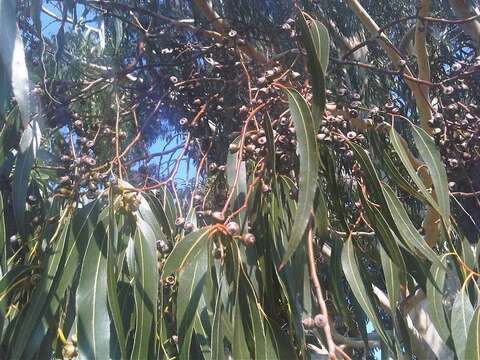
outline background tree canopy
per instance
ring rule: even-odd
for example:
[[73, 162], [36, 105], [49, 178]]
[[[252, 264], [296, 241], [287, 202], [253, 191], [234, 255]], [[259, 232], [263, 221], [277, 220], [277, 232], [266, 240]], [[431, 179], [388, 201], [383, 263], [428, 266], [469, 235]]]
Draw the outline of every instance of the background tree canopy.
[[0, 9], [0, 358], [167, 359], [216, 359], [373, 358], [379, 354], [396, 359], [480, 359], [480, 291], [479, 287], [480, 159], [480, 18], [477, 1], [417, 1], [303, 0], [23, 1], [1, 0]]

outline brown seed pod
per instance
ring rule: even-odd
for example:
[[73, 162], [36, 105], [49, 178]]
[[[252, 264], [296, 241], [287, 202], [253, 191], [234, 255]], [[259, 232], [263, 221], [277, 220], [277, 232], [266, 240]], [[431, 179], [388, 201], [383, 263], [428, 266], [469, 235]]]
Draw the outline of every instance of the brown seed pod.
[[256, 239], [254, 235], [255, 234], [249, 233], [245, 233], [242, 237], [241, 242], [247, 247], [253, 246], [255, 243]]
[[62, 354], [64, 358], [68, 358], [69, 359], [73, 358], [77, 356], [77, 350], [75, 346], [74, 346], [72, 342], [68, 342], [66, 343], [65, 343], [62, 350]]
[[229, 235], [232, 236], [236, 236], [240, 234], [240, 227], [238, 223], [232, 221], [226, 224], [226, 229]]
[[233, 143], [229, 145], [229, 149], [230, 153], [235, 153], [239, 150], [239, 146], [236, 144]]
[[182, 217], [178, 217], [177, 219], [176, 217], [175, 224], [175, 225], [179, 227], [184, 225], [185, 221], [186, 220]]
[[217, 223], [223, 223], [225, 221], [225, 217], [223, 213], [219, 211], [216, 211], [211, 214], [211, 216], [213, 221]]
[[326, 316], [322, 314], [317, 314], [316, 316], [315, 314], [314, 320], [315, 326], [319, 328], [323, 328], [327, 323], [327, 321], [328, 321]]
[[191, 222], [185, 222], [184, 226], [183, 227], [186, 232], [191, 232], [194, 228], [194, 224]]

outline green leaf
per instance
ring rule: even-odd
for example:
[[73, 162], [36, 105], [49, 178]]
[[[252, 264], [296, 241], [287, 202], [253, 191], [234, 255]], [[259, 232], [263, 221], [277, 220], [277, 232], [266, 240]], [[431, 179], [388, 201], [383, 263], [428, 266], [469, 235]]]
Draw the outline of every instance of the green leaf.
[[78, 288], [76, 296], [77, 314], [78, 350], [80, 359], [106, 359], [110, 357], [110, 319], [108, 309], [108, 304], [107, 293], [108, 289], [107, 280], [107, 267], [106, 248], [108, 237], [104, 224], [100, 221], [96, 226], [93, 235], [89, 239], [81, 270]]
[[180, 352], [179, 356], [183, 359], [190, 359], [190, 348], [193, 330], [194, 321], [202, 293], [203, 292], [208, 268], [208, 255], [207, 251], [208, 247], [206, 242], [202, 242], [200, 249], [191, 263], [187, 265], [180, 271], [178, 276], [177, 309], [177, 324]]
[[422, 255], [426, 257], [431, 263], [441, 268], [445, 268], [439, 257], [426, 243], [411, 221], [403, 205], [388, 185], [384, 184], [383, 187], [383, 192], [391, 213], [396, 222], [396, 226], [405, 246], [415, 254], [415, 248]]
[[118, 248], [118, 230], [114, 210], [114, 200], [113, 187], [110, 187], [109, 196], [108, 232], [107, 249], [107, 285], [108, 289], [107, 298], [114, 325], [117, 338], [117, 343], [119, 347], [122, 360], [127, 358], [126, 349], [126, 339], [119, 302], [117, 290], [117, 275], [115, 269], [116, 256], [113, 249]]
[[[319, 21], [311, 18], [311, 20], [308, 26], [316, 52], [321, 64], [322, 68], [324, 74], [326, 74], [329, 62], [330, 44], [330, 40], [327, 28]], [[311, 17], [305, 13], [302, 14]]]
[[447, 226], [450, 222], [450, 214], [449, 191], [447, 176], [445, 166], [441, 159], [439, 151], [432, 138], [422, 129], [414, 125], [412, 127], [414, 140], [418, 150], [428, 169], [431, 176], [437, 200], [443, 220]]
[[388, 214], [384, 211], [382, 212], [372, 205], [362, 192], [360, 192], [360, 198], [362, 205], [365, 209], [368, 221], [373, 225], [379, 240], [383, 248], [387, 253], [392, 261], [394, 261], [401, 271], [405, 270], [404, 260], [400, 251], [399, 245], [395, 236], [395, 234], [390, 228], [384, 216]]
[[12, 0], [4, 0], [0, 2], [0, 22], [2, 25], [2, 31], [0, 31], [0, 59], [3, 64], [3, 70], [11, 81], [13, 93], [21, 114], [23, 128], [26, 129], [30, 119], [30, 103], [29, 88], [30, 84], [28, 74], [25, 57], [23, 41], [16, 23], [16, 2]]
[[15, 167], [13, 178], [13, 201], [15, 218], [20, 235], [25, 239], [25, 232], [26, 228], [25, 223], [25, 206], [30, 175], [31, 170], [34, 162], [36, 151], [40, 143], [40, 134], [37, 122], [34, 121], [25, 129], [20, 140], [19, 151], [16, 158]]
[[234, 331], [232, 349], [232, 355], [233, 359], [250, 359], [251, 357], [247, 342], [246, 341], [246, 331], [244, 323], [245, 319], [244, 320], [245, 314], [242, 312], [239, 299], [238, 298], [234, 306]]
[[[56, 314], [59, 308], [63, 303], [66, 296], [70, 295], [66, 289], [71, 288], [75, 291], [78, 283], [76, 279], [81, 268], [83, 258], [88, 240], [93, 237], [95, 228], [98, 221], [100, 209], [99, 201], [95, 201], [82, 208], [76, 210], [72, 218], [70, 228], [70, 232], [65, 245], [65, 258], [58, 270], [58, 276], [55, 282], [56, 286], [52, 290], [46, 308], [44, 316], [35, 329], [33, 339], [29, 344], [29, 349], [33, 354], [42, 345], [41, 341], [49, 332], [52, 326], [52, 314]], [[68, 330], [66, 327], [70, 325], [71, 321], [67, 324], [64, 324], [64, 331]]]
[[136, 233], [134, 241], [134, 249], [135, 257], [133, 269], [136, 325], [135, 330], [134, 342], [131, 359], [145, 359], [149, 357], [149, 344], [152, 332], [152, 328], [156, 328], [155, 324], [157, 313], [158, 286], [159, 278], [157, 268], [156, 243], [156, 237], [151, 227], [141, 219], [137, 219], [138, 230]]
[[6, 273], [7, 269], [7, 260], [8, 256], [7, 249], [8, 243], [7, 243], [5, 226], [4, 211], [4, 207], [3, 196], [1, 192], [0, 193], [0, 265], [1, 273], [2, 275]]
[[[325, 88], [325, 80], [324, 75], [328, 62], [325, 58], [326, 55], [328, 60], [329, 44], [328, 33], [323, 25], [316, 21], [311, 21], [310, 25], [308, 25], [303, 12], [298, 18], [300, 27], [302, 30], [302, 40], [307, 52], [308, 67], [312, 80], [313, 101], [312, 112], [317, 124], [319, 124], [321, 115], [322, 115], [325, 108], [326, 101]], [[327, 50], [325, 52], [325, 46]], [[317, 127], [315, 127], [316, 132]]]
[[465, 359], [465, 351], [470, 324], [474, 314], [474, 310], [468, 295], [466, 286], [463, 285], [456, 297], [452, 308], [451, 319], [451, 330], [457, 356], [458, 359]]
[[155, 196], [144, 192], [143, 197], [148, 201], [149, 205], [155, 216], [161, 224], [163, 232], [170, 240], [173, 236], [173, 230], [169, 221], [165, 210], [162, 204], [159, 199]]
[[[230, 207], [231, 211], [235, 211], [243, 206], [246, 197], [247, 191], [247, 180], [246, 165], [245, 161], [241, 161], [238, 165], [238, 158], [237, 154], [228, 153], [227, 157], [226, 170], [226, 174], [227, 180], [229, 187], [229, 191], [234, 191]], [[245, 211], [241, 211], [236, 217], [238, 222], [242, 229], [246, 219], [245, 215]], [[237, 164], [238, 166], [238, 178], [237, 175]], [[237, 180], [235, 185], [235, 179]]]
[[384, 343], [388, 345], [393, 354], [395, 353], [392, 339], [388, 336], [378, 315], [376, 310], [376, 306], [373, 299], [371, 284], [364, 281], [363, 276], [363, 271], [359, 266], [354, 249], [353, 243], [351, 238], [348, 238], [342, 250], [342, 264], [345, 276], [356, 299], [364, 311]]
[[8, 358], [21, 358], [24, 352], [38, 321], [40, 320], [44, 312], [45, 307], [49, 300], [49, 295], [53, 292], [57, 285], [58, 276], [57, 275], [58, 270], [64, 260], [64, 253], [65, 245], [69, 233], [70, 219], [68, 214], [68, 210], [64, 210], [61, 220], [55, 232], [50, 240], [49, 248], [46, 251], [45, 266], [40, 279], [32, 295], [32, 301], [24, 311], [26, 311], [24, 319], [15, 330]]
[[393, 146], [404, 166], [411, 178], [423, 195], [430, 205], [440, 213], [440, 209], [437, 202], [433, 198], [429, 191], [427, 189], [424, 183], [417, 173], [417, 169], [414, 168], [407, 154], [407, 151], [401, 141], [400, 136], [395, 130], [392, 125], [390, 129], [390, 139]]
[[433, 264], [430, 269], [431, 277], [428, 277], [427, 282], [426, 289], [427, 301], [430, 309], [429, 314], [436, 329], [441, 338], [446, 342], [450, 336], [450, 332], [445, 313], [443, 303], [443, 297], [446, 274], [445, 265], [439, 266]]
[[207, 242], [211, 227], [204, 227], [187, 235], [177, 243], [168, 257], [164, 265], [162, 272], [162, 280], [173, 273], [178, 271], [192, 262], [199, 252], [203, 244]]
[[224, 309], [221, 297], [222, 282], [219, 287], [216, 299], [213, 321], [212, 333], [211, 338], [211, 346], [212, 360], [223, 360], [225, 356], [224, 341], [224, 335], [222, 323], [222, 319], [224, 316]]
[[316, 188], [319, 163], [316, 142], [314, 121], [312, 115], [304, 98], [295, 90], [287, 89], [290, 111], [295, 126], [300, 160], [300, 165], [298, 185], [299, 192], [298, 199], [298, 206], [295, 214], [293, 226], [290, 235], [288, 246], [283, 257], [281, 267], [285, 265], [301, 242], [308, 223], [310, 219], [310, 213], [313, 207], [314, 193]]
[[475, 312], [471, 321], [468, 333], [464, 355], [464, 359], [480, 359], [480, 306], [477, 306]]

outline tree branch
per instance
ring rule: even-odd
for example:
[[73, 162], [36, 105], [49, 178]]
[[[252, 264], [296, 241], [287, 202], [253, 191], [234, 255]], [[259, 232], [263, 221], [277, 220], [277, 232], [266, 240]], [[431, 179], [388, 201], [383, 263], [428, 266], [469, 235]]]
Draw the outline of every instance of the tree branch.
[[[363, 7], [358, 0], [347, 0], [347, 3], [357, 17], [366, 28], [368, 32], [374, 35], [379, 35], [376, 37], [379, 44], [386, 53], [392, 62], [399, 68], [403, 69], [407, 76], [414, 77], [412, 72], [409, 67], [405, 64], [405, 61], [400, 53], [383, 32], [380, 32], [380, 28]], [[430, 106], [426, 105], [421, 89], [417, 83], [408, 79], [405, 79], [416, 100], [421, 124], [424, 129], [428, 129], [428, 121], [431, 117], [431, 111]]]

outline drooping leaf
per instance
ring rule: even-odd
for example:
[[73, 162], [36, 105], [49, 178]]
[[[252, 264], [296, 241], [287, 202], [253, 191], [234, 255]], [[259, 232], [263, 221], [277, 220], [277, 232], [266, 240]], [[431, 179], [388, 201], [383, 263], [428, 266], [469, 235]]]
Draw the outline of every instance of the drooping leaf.
[[7, 260], [8, 256], [7, 249], [7, 243], [5, 226], [4, 211], [3, 195], [0, 191], [0, 265], [1, 273], [2, 275], [6, 273], [7, 269]]
[[159, 278], [157, 269], [156, 246], [156, 237], [151, 227], [141, 219], [137, 219], [138, 228], [134, 240], [134, 252], [135, 256], [134, 260], [133, 273], [134, 283], [133, 281], [135, 304], [135, 312], [136, 322], [133, 348], [131, 358], [136, 359], [148, 358], [149, 354], [149, 345], [152, 329], [155, 328], [155, 322], [157, 318], [157, 312], [158, 286]]
[[202, 245], [207, 242], [211, 227], [205, 227], [187, 235], [177, 243], [168, 257], [164, 265], [162, 272], [162, 278], [163, 280], [168, 276], [175, 272], [180, 270], [194, 260], [200, 250]]
[[308, 24], [308, 28], [311, 35], [312, 41], [314, 45], [316, 53], [322, 67], [323, 73], [326, 74], [328, 67], [329, 62], [330, 46], [330, 39], [327, 28], [319, 21], [314, 19], [306, 13], [302, 13], [303, 16], [310, 18], [310, 23]]
[[432, 138], [422, 129], [414, 125], [412, 127], [414, 140], [418, 150], [428, 169], [433, 183], [438, 204], [440, 209], [440, 213], [446, 225], [450, 224], [450, 214], [449, 191], [447, 176], [445, 166], [441, 159], [439, 151]]
[[388, 336], [376, 310], [370, 283], [366, 283], [363, 278], [363, 271], [359, 266], [355, 252], [352, 239], [348, 238], [343, 248], [342, 255], [342, 264], [345, 276], [356, 299], [369, 319], [384, 343], [388, 346], [392, 353], [395, 353], [392, 339]]
[[5, 0], [0, 3], [0, 22], [2, 25], [2, 31], [0, 31], [0, 57], [3, 68], [11, 82], [11, 86], [21, 115], [23, 128], [26, 129], [30, 119], [30, 111], [29, 80], [28, 71], [26, 65], [23, 41], [16, 23], [16, 2], [13, 0]]
[[206, 242], [202, 242], [199, 250], [194, 259], [179, 272], [178, 279], [179, 285], [177, 293], [177, 327], [179, 339], [180, 354], [180, 358], [185, 359], [190, 359], [190, 348], [193, 330], [194, 321], [205, 283], [208, 266], [207, 251], [208, 247]]
[[296, 90], [287, 90], [291, 115], [295, 126], [300, 160], [300, 165], [298, 185], [298, 204], [287, 248], [283, 257], [281, 266], [286, 265], [292, 255], [301, 242], [308, 223], [310, 219], [310, 214], [313, 206], [314, 196], [313, 196], [317, 183], [317, 174], [319, 165], [315, 134], [316, 127], [311, 113], [305, 100]]
[[464, 355], [464, 359], [480, 359], [480, 307], [478, 305], [472, 317], [470, 325], [466, 342], [465, 352]]
[[444, 266], [439, 267], [435, 264], [433, 264], [430, 269], [431, 277], [427, 279], [427, 285], [426, 290], [427, 300], [429, 307], [429, 313], [433, 323], [441, 338], [446, 342], [450, 336], [450, 332], [445, 313], [443, 303], [444, 286], [447, 273]]
[[50, 240], [49, 248], [47, 251], [44, 270], [32, 296], [32, 302], [24, 309], [25, 313], [22, 323], [15, 329], [15, 333], [12, 339], [13, 343], [10, 348], [8, 358], [21, 358], [27, 346], [38, 321], [40, 320], [44, 312], [46, 304], [48, 303], [49, 297], [56, 287], [58, 278], [57, 273], [59, 268], [64, 260], [64, 254], [65, 244], [69, 233], [70, 217], [68, 210], [64, 210], [61, 220], [55, 232]]
[[460, 359], [466, 359], [465, 352], [470, 324], [474, 314], [474, 310], [468, 295], [466, 286], [463, 285], [456, 297], [452, 308], [451, 319], [451, 326], [452, 336], [457, 356]]
[[411, 221], [403, 205], [393, 191], [388, 185], [384, 184], [383, 191], [390, 211], [396, 220], [397, 229], [402, 238], [405, 245], [412, 250], [417, 251], [424, 256], [433, 264], [441, 268], [445, 268], [441, 262], [439, 256], [429, 247]]
[[439, 212], [441, 212], [437, 202], [433, 198], [429, 191], [427, 190], [426, 186], [423, 181], [417, 173], [418, 169], [415, 169], [412, 164], [407, 153], [407, 151], [401, 141], [400, 136], [395, 130], [392, 125], [390, 132], [390, 139], [393, 146], [401, 161], [411, 178], [422, 194], [431, 206]]
[[110, 319], [108, 309], [107, 263], [106, 250], [108, 236], [104, 223], [100, 222], [96, 226], [93, 235], [89, 240], [83, 261], [76, 298], [77, 310], [78, 351], [80, 359], [110, 358]]
[[109, 191], [108, 218], [108, 228], [107, 251], [107, 282], [108, 292], [107, 296], [109, 307], [114, 325], [118, 346], [120, 350], [120, 354], [123, 359], [127, 359], [126, 348], [126, 338], [121, 314], [117, 289], [117, 278], [118, 278], [115, 267], [116, 258], [114, 249], [118, 249], [118, 233], [117, 222], [115, 218], [114, 207], [114, 200], [113, 187], [111, 187]]
[[22, 135], [19, 146], [19, 151], [16, 158], [13, 182], [13, 201], [15, 218], [19, 232], [23, 238], [25, 235], [25, 204], [26, 200], [30, 174], [34, 161], [36, 155], [36, 151], [40, 144], [40, 138], [41, 136], [37, 121], [34, 121], [26, 127]]
[[[308, 26], [304, 13], [301, 13], [298, 19], [300, 27], [302, 30], [302, 40], [307, 52], [308, 67], [312, 80], [313, 99], [312, 106], [312, 113], [316, 124], [319, 124], [321, 116], [324, 110], [326, 102], [325, 87], [325, 80], [324, 75], [328, 61], [328, 48], [329, 46], [328, 33], [323, 25], [316, 21], [312, 21]], [[326, 50], [325, 52], [325, 42], [326, 40]], [[327, 61], [325, 58], [327, 55]], [[317, 127], [314, 128], [316, 131]]]
[[222, 284], [220, 284], [216, 298], [213, 321], [211, 341], [211, 346], [212, 360], [220, 360], [224, 359], [225, 354], [224, 343], [224, 335], [222, 323], [222, 319], [224, 316], [224, 309], [220, 295], [221, 294]]

